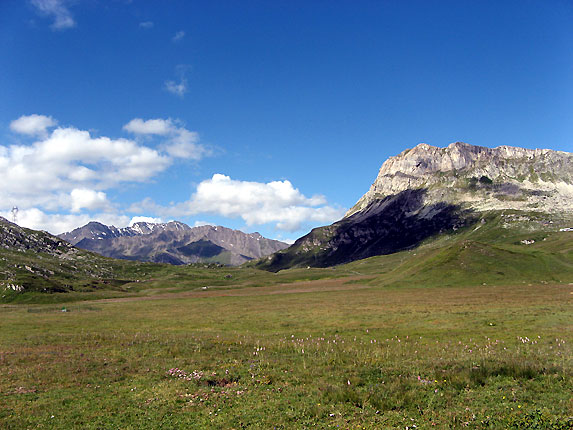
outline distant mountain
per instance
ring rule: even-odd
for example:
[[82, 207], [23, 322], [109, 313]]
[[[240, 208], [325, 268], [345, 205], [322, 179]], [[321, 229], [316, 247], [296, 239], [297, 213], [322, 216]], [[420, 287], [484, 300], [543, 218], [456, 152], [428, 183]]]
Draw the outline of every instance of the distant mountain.
[[549, 150], [533, 150], [504, 146], [492, 149], [458, 142], [441, 149], [422, 143], [384, 162], [375, 181], [368, 192], [351, 208], [343, 219], [329, 226], [314, 229], [287, 249], [261, 260], [256, 267], [273, 271], [296, 266], [325, 267], [412, 248], [441, 233], [450, 233], [479, 221], [485, 223], [485, 213], [509, 213], [513, 219], [542, 220], [529, 223], [531, 229], [552, 226], [553, 220], [563, 220], [567, 222], [573, 218], [573, 154]]
[[173, 221], [168, 223], [151, 223], [139, 222], [125, 228], [118, 228], [95, 222], [91, 222], [70, 232], [62, 234], [59, 237], [81, 248], [95, 252], [105, 256], [122, 259], [167, 263], [176, 265], [201, 262], [219, 263], [229, 265], [239, 265], [247, 261], [263, 257], [288, 247], [288, 244], [265, 238], [258, 233], [249, 234], [219, 226], [210, 226], [190, 227], [182, 222]]

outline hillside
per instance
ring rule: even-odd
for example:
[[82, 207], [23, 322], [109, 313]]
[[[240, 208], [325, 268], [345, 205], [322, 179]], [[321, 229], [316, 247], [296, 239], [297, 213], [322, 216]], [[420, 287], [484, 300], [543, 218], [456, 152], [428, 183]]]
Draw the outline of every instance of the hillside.
[[116, 268], [110, 261], [99, 256], [80, 250], [64, 240], [44, 232], [22, 228], [0, 217], [0, 289], [3, 295], [24, 292], [43, 292], [52, 293], [95, 288], [105, 283], [106, 287], [120, 286], [123, 282], [112, 279], [118, 275]]
[[343, 266], [347, 270], [372, 276], [367, 282], [371, 285], [404, 287], [409, 286], [440, 287], [531, 284], [567, 284], [573, 282], [573, 231], [567, 231], [565, 218], [548, 223], [546, 215], [541, 213], [531, 214], [526, 217], [514, 211], [497, 212], [493, 211], [481, 214], [480, 221], [471, 227], [453, 233], [440, 235], [425, 242], [416, 248], [389, 255], [378, 256], [353, 262]]
[[265, 238], [257, 233], [249, 234], [219, 226], [207, 225], [193, 228], [181, 222], [173, 222], [157, 224], [140, 222], [125, 228], [118, 228], [95, 222], [91, 222], [84, 226], [59, 236], [80, 248], [113, 258], [164, 263], [177, 265], [202, 262], [236, 265], [271, 254], [288, 246], [282, 242]]

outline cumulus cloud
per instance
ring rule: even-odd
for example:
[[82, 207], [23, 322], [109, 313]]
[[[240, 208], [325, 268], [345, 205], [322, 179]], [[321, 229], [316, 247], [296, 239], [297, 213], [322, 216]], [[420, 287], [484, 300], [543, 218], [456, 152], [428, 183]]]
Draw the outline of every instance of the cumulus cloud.
[[51, 28], [55, 30], [62, 30], [75, 27], [76, 23], [71, 14], [71, 13], [66, 5], [67, 2], [63, 0], [31, 0], [31, 3], [40, 14], [52, 18], [53, 22]]
[[[9, 218], [12, 206], [20, 206], [19, 225], [58, 233], [69, 231], [94, 219], [104, 223], [122, 226], [138, 221], [154, 222], [181, 217], [196, 217], [201, 214], [212, 215], [242, 220], [247, 227], [269, 225], [280, 231], [294, 232], [312, 225], [330, 223], [340, 218], [346, 210], [329, 204], [323, 195], [306, 196], [288, 180], [264, 182], [241, 181], [222, 174], [216, 174], [198, 184], [195, 191], [187, 201], [160, 207], [149, 198], [129, 208], [120, 208], [108, 198], [109, 192], [131, 183], [151, 181], [179, 159], [199, 160], [211, 151], [199, 143], [199, 136], [176, 119], [147, 119], [135, 118], [124, 125], [123, 129], [134, 135], [133, 139], [96, 136], [87, 131], [71, 127], [57, 127], [55, 120], [47, 116], [31, 115], [20, 118], [10, 124], [12, 131], [37, 138], [10, 145], [0, 145], [0, 171], [4, 172], [0, 186], [0, 215]], [[132, 217], [141, 214], [145, 217]]]
[[163, 222], [161, 218], [144, 216], [135, 216], [130, 220], [129, 225], [130, 227], [139, 222], [149, 223], [158, 224]]
[[186, 31], [179, 31], [173, 36], [172, 40], [173, 42], [177, 42], [183, 39], [186, 33], [184, 32]]
[[[108, 188], [112, 188], [124, 182], [143, 182], [149, 180], [169, 166], [173, 160], [170, 155], [126, 139], [113, 139], [106, 137], [92, 137], [89, 132], [69, 127], [55, 129], [50, 135], [31, 144], [23, 145], [0, 146], [0, 167], [3, 173], [3, 179], [0, 183], [0, 201], [4, 204], [16, 204], [23, 207], [39, 206], [49, 210], [64, 208], [77, 211], [86, 203], [87, 190], [101, 191]], [[100, 194], [92, 194], [93, 200], [92, 204], [103, 201]], [[72, 190], [83, 190], [72, 195]]]
[[97, 191], [85, 188], [77, 188], [72, 190], [70, 194], [71, 200], [71, 212], [78, 212], [83, 209], [94, 210], [100, 210], [109, 208], [110, 205], [108, 201], [105, 193], [101, 191]]
[[34, 142], [22, 142], [10, 145], [0, 145], [0, 168], [4, 176], [0, 184], [0, 210], [8, 211], [15, 205], [21, 208], [21, 225], [53, 231], [61, 225], [75, 225], [89, 218], [88, 213], [98, 212], [111, 214], [117, 210], [108, 199], [107, 190], [113, 190], [127, 183], [147, 182], [153, 179], [180, 158], [199, 159], [209, 151], [198, 143], [198, 135], [178, 125], [177, 120], [133, 120], [124, 128], [134, 133], [151, 135], [161, 140], [150, 147], [139, 141], [122, 138], [116, 139], [104, 136], [93, 136], [90, 132], [72, 127], [58, 127], [50, 131], [57, 123], [53, 118], [41, 115], [30, 115], [21, 117], [11, 123], [10, 128], [17, 133], [38, 137]]
[[47, 133], [47, 129], [56, 126], [57, 122], [52, 117], [41, 115], [34, 114], [30, 115], [24, 115], [10, 123], [10, 129], [14, 132], [21, 134], [33, 136], [45, 136]]
[[177, 121], [170, 119], [154, 119], [144, 120], [136, 117], [123, 127], [124, 130], [137, 135], [148, 136], [156, 135], [157, 136], [165, 136], [167, 139], [163, 142], [162, 147], [166, 153], [175, 158], [199, 160], [212, 154], [211, 150], [203, 145], [198, 144], [199, 138], [198, 133], [190, 131], [181, 126], [177, 125]]
[[248, 226], [259, 225], [273, 223], [277, 229], [292, 232], [299, 230], [305, 225], [311, 223], [331, 223], [341, 218], [346, 210], [330, 206], [322, 195], [306, 197], [287, 180], [283, 181], [274, 181], [266, 183], [235, 180], [226, 175], [215, 174], [212, 178], [199, 183], [196, 191], [188, 201], [166, 208], [154, 205], [149, 199], [134, 207], [134, 210], [151, 210], [171, 216], [192, 216], [200, 214], [212, 214], [232, 218], [242, 218]]
[[146, 21], [144, 22], [140, 22], [138, 26], [144, 29], [150, 29], [154, 27], [154, 23], [151, 21]]
[[156, 119], [144, 120], [139, 118], [135, 118], [128, 123], [123, 126], [123, 129], [129, 132], [136, 134], [166, 135], [173, 131], [175, 127], [171, 119]]
[[87, 178], [93, 177], [90, 172], [97, 171], [98, 183], [106, 187], [122, 182], [129, 181], [141, 182], [149, 179], [165, 169], [171, 162], [170, 157], [156, 150], [126, 139], [113, 139], [106, 137], [92, 137], [89, 132], [70, 127], [55, 129], [47, 139], [37, 142], [32, 146], [22, 148], [26, 156], [20, 157], [16, 156], [17, 151], [13, 150], [13, 156], [25, 170], [36, 169], [42, 172], [57, 173], [58, 178], [63, 179], [69, 173], [73, 175], [76, 180], [83, 176]]

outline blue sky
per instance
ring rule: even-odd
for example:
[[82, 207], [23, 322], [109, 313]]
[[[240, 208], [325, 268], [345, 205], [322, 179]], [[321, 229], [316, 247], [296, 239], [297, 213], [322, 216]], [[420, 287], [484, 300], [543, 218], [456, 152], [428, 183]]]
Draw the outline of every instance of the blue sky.
[[422, 142], [441, 147], [456, 141], [491, 147], [505, 145], [573, 151], [573, 4], [569, 1], [237, 1], [5, 0], [0, 3], [0, 166], [5, 173], [0, 186], [0, 214], [8, 218], [11, 207], [19, 206], [19, 224], [59, 233], [95, 219], [122, 227], [136, 217], [180, 220], [189, 224], [212, 223], [281, 239], [296, 239], [314, 227], [334, 222], [368, 190], [384, 160]]

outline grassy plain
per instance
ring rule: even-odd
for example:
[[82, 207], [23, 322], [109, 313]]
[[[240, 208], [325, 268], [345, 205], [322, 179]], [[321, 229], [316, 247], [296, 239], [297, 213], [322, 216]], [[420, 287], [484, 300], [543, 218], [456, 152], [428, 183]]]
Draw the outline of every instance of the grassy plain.
[[[573, 232], [541, 231], [513, 216], [497, 216], [467, 230], [438, 237], [411, 250], [326, 269], [289, 269], [275, 274], [248, 267], [235, 268], [199, 265], [181, 267], [116, 261], [88, 255], [75, 264], [80, 275], [66, 281], [63, 269], [57, 282], [70, 284], [68, 292], [42, 293], [40, 276], [37, 289], [20, 293], [4, 291], [0, 303], [0, 428], [164, 429], [317, 428], [367, 429], [390, 428], [512, 428], [567, 429], [573, 427]], [[28, 264], [58, 272], [62, 262], [28, 253], [4, 253], [2, 263], [7, 271], [17, 266], [25, 276]], [[96, 268], [114, 276], [110, 279], [80, 278]]]
[[461, 287], [372, 286], [372, 278], [323, 279], [266, 286], [247, 285], [237, 288], [179, 291], [163, 296], [150, 295], [65, 304], [67, 312], [62, 312], [62, 304], [4, 305], [0, 308], [0, 427], [10, 429], [35, 428], [135, 429], [144, 428], [352, 428], [571, 428], [573, 415], [572, 284], [562, 283]]

